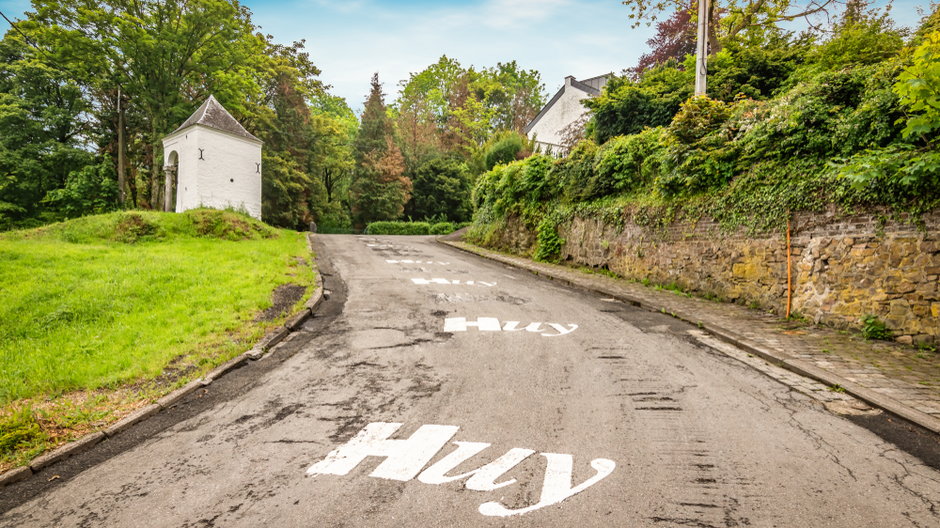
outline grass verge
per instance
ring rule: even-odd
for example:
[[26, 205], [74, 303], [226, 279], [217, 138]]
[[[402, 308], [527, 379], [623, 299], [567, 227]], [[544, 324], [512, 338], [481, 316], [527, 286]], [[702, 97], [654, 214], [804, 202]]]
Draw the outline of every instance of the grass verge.
[[[88, 432], [99, 429], [244, 351], [298, 308], [312, 292], [313, 272], [303, 234], [275, 229], [233, 212], [197, 210], [184, 213], [125, 212], [89, 217], [32, 230], [13, 232], [0, 236], [0, 342], [0, 471], [25, 463], [43, 451]], [[271, 311], [274, 290], [294, 293], [276, 301], [284, 309]]]

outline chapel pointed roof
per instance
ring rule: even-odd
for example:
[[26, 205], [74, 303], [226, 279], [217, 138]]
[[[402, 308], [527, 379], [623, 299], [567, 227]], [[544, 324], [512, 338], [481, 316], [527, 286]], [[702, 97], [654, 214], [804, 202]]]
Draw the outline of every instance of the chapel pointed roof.
[[249, 133], [211, 94], [208, 99], [173, 133], [175, 133], [194, 125], [200, 125], [230, 133], [244, 138], [260, 142], [261, 140]]

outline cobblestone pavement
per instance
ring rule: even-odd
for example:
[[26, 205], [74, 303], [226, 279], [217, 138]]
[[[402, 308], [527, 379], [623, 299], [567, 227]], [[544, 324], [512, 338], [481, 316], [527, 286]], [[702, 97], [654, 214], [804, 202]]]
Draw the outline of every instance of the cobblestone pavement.
[[715, 302], [604, 275], [541, 262], [488, 250], [462, 242], [441, 241], [452, 246], [582, 288], [591, 290], [674, 316], [700, 326], [707, 331], [789, 369], [827, 383], [835, 393], [847, 392], [869, 403], [903, 417], [940, 434], [940, 353], [918, 349], [892, 342], [868, 341], [852, 333], [795, 321], [784, 320], [775, 315], [728, 303]]

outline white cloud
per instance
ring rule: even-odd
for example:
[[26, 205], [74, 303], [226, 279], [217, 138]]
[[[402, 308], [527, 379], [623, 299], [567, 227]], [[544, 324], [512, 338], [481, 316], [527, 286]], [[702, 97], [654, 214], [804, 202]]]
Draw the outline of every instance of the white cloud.
[[502, 29], [517, 28], [525, 24], [544, 20], [555, 14], [558, 10], [572, 5], [571, 0], [488, 0], [480, 12], [482, 13], [480, 22], [490, 27]]
[[369, 2], [366, 0], [307, 0], [311, 3], [320, 8], [324, 8], [331, 11], [341, 13], [353, 13], [361, 11], [366, 7]]

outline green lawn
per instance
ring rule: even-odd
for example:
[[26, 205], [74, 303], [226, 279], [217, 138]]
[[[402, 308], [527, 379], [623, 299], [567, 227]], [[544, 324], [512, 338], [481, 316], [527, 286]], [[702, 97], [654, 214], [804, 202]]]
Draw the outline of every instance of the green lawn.
[[[36, 230], [0, 235], [0, 457], [6, 458], [24, 447], [36, 447], [56, 418], [44, 415], [40, 404], [79, 391], [100, 393], [132, 386], [139, 397], [153, 396], [183, 381], [178, 375], [185, 371], [192, 378], [248, 348], [278, 321], [255, 322], [258, 313], [271, 305], [271, 291], [283, 283], [314, 284], [310, 257], [303, 234], [273, 229], [234, 213], [202, 210], [185, 214], [121, 213], [91, 217]], [[101, 410], [94, 396], [77, 399], [87, 408], [77, 414], [101, 421]], [[20, 439], [27, 428], [37, 433]]]

